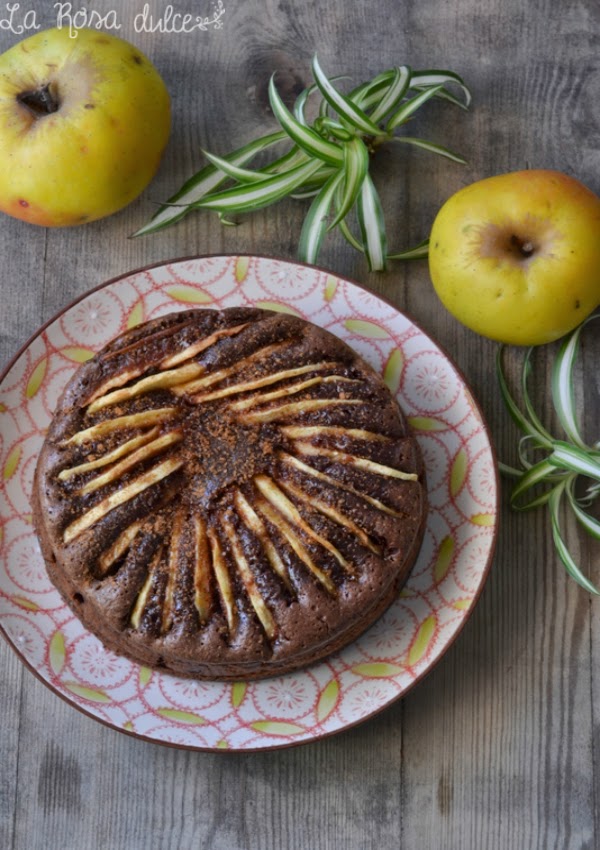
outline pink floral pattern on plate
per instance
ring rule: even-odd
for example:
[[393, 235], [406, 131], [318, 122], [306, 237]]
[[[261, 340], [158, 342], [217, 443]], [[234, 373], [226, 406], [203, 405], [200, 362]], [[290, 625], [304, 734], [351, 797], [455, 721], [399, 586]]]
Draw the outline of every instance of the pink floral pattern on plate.
[[[194, 749], [271, 749], [312, 740], [361, 722], [407, 692], [440, 658], [467, 619], [486, 577], [495, 544], [498, 489], [493, 452], [484, 422], [460, 374], [430, 338], [394, 307], [356, 284], [315, 268], [262, 257], [215, 256], [176, 261], [127, 275], [84, 296], [41, 330], [8, 368], [0, 384], [0, 632], [48, 686], [89, 715], [113, 727], [147, 739]], [[49, 582], [31, 524], [30, 492], [35, 461], [59, 394], [75, 368], [113, 336], [148, 319], [188, 307], [222, 308], [242, 303], [297, 314], [341, 336], [381, 373], [405, 412], [421, 444], [427, 469], [431, 505], [424, 542], [410, 579], [389, 611], [355, 643], [320, 663], [287, 676], [255, 682], [194, 682], [138, 666], [105, 650], [71, 613]]]

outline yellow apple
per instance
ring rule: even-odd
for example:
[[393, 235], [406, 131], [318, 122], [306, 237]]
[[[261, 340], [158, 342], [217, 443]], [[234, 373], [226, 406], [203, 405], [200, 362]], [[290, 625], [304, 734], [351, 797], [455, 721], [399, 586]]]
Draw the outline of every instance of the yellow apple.
[[81, 28], [75, 38], [70, 38], [68, 28], [41, 31], [18, 43], [0, 56], [0, 209], [14, 217], [42, 226], [69, 226], [91, 221], [115, 213], [139, 195], [155, 174], [170, 133], [170, 99], [163, 81], [149, 59], [129, 43], [105, 32]]
[[561, 337], [580, 323], [600, 304], [600, 198], [574, 178], [553, 170], [525, 170], [488, 178], [474, 183], [460, 190], [446, 201], [435, 218], [430, 237], [429, 264], [431, 279], [443, 304], [459, 321], [480, 334], [509, 344], [532, 345], [546, 343]]

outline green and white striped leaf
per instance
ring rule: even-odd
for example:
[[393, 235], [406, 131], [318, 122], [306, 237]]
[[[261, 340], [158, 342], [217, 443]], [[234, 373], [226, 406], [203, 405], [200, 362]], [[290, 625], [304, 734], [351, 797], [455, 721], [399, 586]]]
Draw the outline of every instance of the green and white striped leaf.
[[[293, 107], [293, 113], [297, 120], [303, 125], [308, 126], [308, 124], [305, 113], [306, 105], [311, 95], [320, 90], [316, 84], [312, 84], [303, 90], [297, 98]], [[347, 75], [339, 75], [330, 78], [332, 82], [345, 79], [348, 79]]]
[[357, 214], [370, 271], [382, 270], [386, 268], [387, 244], [383, 211], [379, 197], [371, 178], [368, 174], [362, 183], [360, 192], [357, 199]]
[[378, 75], [370, 81], [365, 83], [361, 84], [351, 91], [347, 96], [354, 104], [365, 112], [369, 109], [377, 105], [383, 98], [393, 79], [393, 70], [389, 70]]
[[341, 148], [337, 145], [324, 139], [316, 132], [296, 119], [282, 101], [276, 89], [273, 76], [269, 84], [269, 98], [271, 107], [275, 116], [288, 136], [301, 148], [310, 155], [322, 161], [332, 165], [340, 165], [343, 161], [343, 154]]
[[312, 64], [313, 75], [324, 99], [333, 107], [340, 117], [359, 130], [370, 135], [380, 135], [380, 129], [360, 107], [356, 106], [352, 100], [338, 91], [324, 73], [315, 55]]
[[320, 168], [320, 161], [311, 160], [282, 174], [277, 174], [266, 178], [259, 183], [234, 187], [208, 196], [195, 203], [193, 208], [213, 209], [225, 213], [229, 211], [240, 213], [247, 212], [265, 207], [281, 199], [303, 183]]
[[330, 230], [337, 226], [341, 220], [345, 218], [354, 205], [368, 172], [369, 164], [369, 153], [361, 139], [357, 138], [344, 145], [344, 167], [343, 171], [344, 181], [339, 205], [336, 211], [336, 216], [327, 229]]
[[[444, 87], [442, 87], [435, 93], [434, 97], [438, 99], [442, 99], [455, 105], [464, 110], [468, 110], [468, 105], [464, 103], [461, 99]], [[418, 91], [420, 87], [416, 86], [414, 90]]]
[[564, 540], [561, 533], [559, 517], [559, 511], [562, 493], [562, 489], [556, 488], [553, 492], [549, 501], [552, 529], [554, 543], [560, 558], [570, 576], [582, 587], [588, 592], [595, 595], [600, 595], [600, 591], [586, 578], [572, 557]]
[[256, 183], [265, 180], [265, 174], [258, 171], [253, 171], [228, 162], [226, 159], [213, 154], [205, 150], [202, 150], [203, 155], [213, 166], [228, 176], [228, 177], [241, 183]]
[[496, 361], [496, 371], [501, 394], [506, 407], [511, 417], [519, 429], [539, 441], [541, 445], [551, 448], [551, 442], [545, 438], [530, 424], [517, 405], [508, 387], [503, 369], [502, 360], [504, 350], [504, 346], [500, 346], [497, 352]]
[[343, 173], [339, 171], [330, 177], [315, 198], [304, 220], [299, 243], [299, 257], [302, 262], [315, 263], [317, 259], [324, 237], [328, 229], [327, 220], [336, 190], [343, 177]]
[[303, 150], [294, 145], [287, 153], [261, 168], [260, 171], [266, 174], [279, 173], [286, 170], [307, 160], [307, 155]]
[[570, 441], [580, 448], [586, 448], [581, 436], [578, 425], [575, 404], [573, 382], [573, 370], [579, 347], [581, 331], [587, 322], [595, 317], [591, 317], [573, 331], [562, 344], [553, 366], [551, 387], [554, 405], [561, 424]]
[[574, 513], [576, 518], [588, 533], [596, 539], [600, 540], [600, 522], [594, 517], [582, 509], [574, 495], [573, 489], [574, 487], [574, 479], [572, 479], [567, 486], [565, 491], [571, 507]]
[[388, 259], [395, 260], [407, 260], [428, 258], [429, 249], [429, 239], [425, 239], [412, 248], [404, 251], [392, 254], [388, 254]]
[[389, 112], [397, 107], [408, 90], [411, 76], [411, 69], [407, 66], [400, 66], [392, 70], [393, 74], [391, 82], [389, 86], [369, 116], [374, 123], [381, 121]]
[[425, 87], [443, 85], [447, 83], [452, 83], [458, 86], [464, 94], [465, 100], [464, 107], [467, 109], [471, 102], [471, 93], [469, 89], [465, 84], [463, 79], [457, 74], [453, 72], [445, 70], [422, 70], [413, 72], [411, 78], [411, 87]]
[[356, 250], [362, 253], [366, 252], [364, 246], [354, 234], [353, 234], [345, 220], [340, 220], [338, 227], [340, 231], [348, 243]]
[[392, 141], [409, 144], [446, 158], [461, 164], [466, 165], [467, 161], [460, 155], [441, 145], [419, 138], [404, 136], [397, 136], [392, 139]]
[[531, 370], [531, 356], [534, 350], [531, 346], [525, 353], [521, 375], [521, 387], [523, 399], [526, 411], [532, 424], [538, 433], [551, 442], [552, 438], [551, 434], [545, 428], [537, 415], [530, 398], [528, 390], [528, 380]]
[[317, 194], [330, 177], [340, 170], [327, 166], [322, 166], [319, 170], [314, 173], [311, 177], [297, 188], [291, 196], [295, 198], [312, 197]]
[[600, 463], [594, 460], [583, 450], [568, 443], [556, 440], [553, 444], [553, 452], [548, 458], [548, 462], [553, 466], [562, 469], [600, 481]]
[[320, 133], [332, 135], [337, 140], [343, 142], [348, 142], [357, 137], [354, 133], [343, 126], [337, 121], [327, 116], [319, 117], [315, 122], [315, 128]]
[[435, 86], [426, 89], [403, 103], [389, 119], [386, 125], [386, 131], [391, 134], [395, 128], [407, 122], [412, 116], [421, 106], [435, 95], [443, 86]]
[[[148, 223], [138, 230], [133, 236], [140, 236], [155, 232], [183, 218], [191, 210], [191, 205], [221, 185], [229, 178], [226, 174], [209, 164], [203, 168], [188, 180], [165, 204], [161, 206]], [[231, 164], [240, 166], [250, 161], [259, 153], [273, 145], [286, 139], [286, 132], [280, 131], [262, 137], [240, 148], [224, 157]]]
[[529, 470], [522, 474], [517, 483], [514, 487], [511, 494], [511, 505], [515, 506], [521, 496], [530, 489], [540, 483], [547, 479], [548, 475], [554, 471], [555, 467], [546, 459], [532, 466]]

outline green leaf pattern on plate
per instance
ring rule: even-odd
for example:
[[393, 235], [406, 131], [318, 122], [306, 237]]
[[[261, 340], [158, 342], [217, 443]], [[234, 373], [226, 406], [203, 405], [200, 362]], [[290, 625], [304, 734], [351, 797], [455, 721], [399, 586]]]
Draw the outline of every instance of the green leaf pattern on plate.
[[243, 682], [237, 682], [232, 685], [231, 692], [231, 703], [234, 708], [239, 708], [243, 701], [247, 691], [247, 683]]
[[296, 310], [287, 304], [275, 301], [264, 300], [255, 302], [255, 305], [259, 308], [296, 316], [301, 317], [301, 314]]
[[404, 359], [403, 352], [398, 347], [391, 352], [386, 363], [383, 376], [384, 381], [392, 393], [396, 394], [400, 387]]
[[333, 678], [323, 689], [320, 695], [317, 706], [317, 718], [319, 723], [323, 723], [335, 709], [339, 700], [340, 688], [339, 682]]
[[94, 689], [75, 682], [64, 682], [63, 685], [72, 693], [76, 696], [97, 703], [109, 703], [113, 701], [105, 692], [99, 689]]
[[9, 453], [5, 462], [3, 470], [3, 476], [4, 480], [9, 480], [15, 473], [19, 464], [22, 454], [22, 449], [20, 445], [16, 445]]
[[439, 584], [447, 575], [452, 563], [455, 547], [454, 539], [450, 534], [440, 542], [434, 568], [434, 580]]
[[63, 634], [59, 629], [54, 634], [49, 645], [49, 660], [50, 666], [55, 675], [59, 676], [64, 666], [66, 659], [66, 652], [65, 639]]
[[134, 305], [127, 318], [127, 324], [126, 322], [127, 329], [131, 329], [142, 323], [144, 320], [144, 307], [143, 300], [139, 299]]
[[78, 346], [69, 346], [62, 349], [60, 352], [66, 359], [79, 364], [86, 362], [94, 356], [95, 352], [91, 349]]
[[324, 292], [324, 299], [328, 302], [332, 301], [334, 297], [338, 287], [339, 282], [337, 278], [331, 275], [328, 275], [326, 280]]
[[150, 681], [153, 673], [152, 669], [146, 666], [141, 666], [139, 670], [139, 683], [141, 687], [145, 687]]
[[247, 276], [250, 262], [250, 257], [246, 256], [238, 257], [235, 263], [235, 278], [238, 284], [243, 282]]
[[301, 734], [305, 732], [305, 728], [299, 725], [282, 721], [263, 720], [251, 723], [251, 728], [257, 731], [273, 736], [282, 736], [289, 737]]
[[48, 357], [43, 357], [37, 364], [32, 371], [27, 383], [25, 390], [26, 398], [31, 399], [37, 394], [42, 384], [46, 374], [48, 363]]
[[441, 431], [446, 431], [449, 427], [447, 423], [441, 420], [430, 417], [414, 416], [408, 418], [409, 425], [415, 430], [432, 432]]
[[181, 303], [202, 304], [210, 303], [213, 299], [203, 290], [193, 286], [182, 285], [167, 288], [165, 292], [174, 300]]
[[177, 709], [165, 708], [160, 708], [155, 712], [164, 719], [173, 720], [182, 723], [196, 725], [198, 726], [205, 725], [207, 721], [202, 717], [194, 713]]
[[437, 622], [436, 616], [432, 614], [422, 621], [408, 655], [408, 663], [411, 667], [415, 665], [425, 656], [429, 649], [436, 630]]
[[345, 328], [356, 335], [371, 339], [385, 339], [389, 338], [389, 332], [382, 326], [374, 322], [361, 319], [349, 319], [344, 322]]
[[465, 483], [468, 467], [468, 455], [463, 447], [456, 454], [452, 463], [450, 477], [450, 491], [453, 499], [459, 494]]
[[351, 668], [352, 672], [357, 675], [368, 678], [386, 678], [395, 676], [404, 672], [404, 668], [396, 664], [385, 662], [371, 662], [357, 665]]

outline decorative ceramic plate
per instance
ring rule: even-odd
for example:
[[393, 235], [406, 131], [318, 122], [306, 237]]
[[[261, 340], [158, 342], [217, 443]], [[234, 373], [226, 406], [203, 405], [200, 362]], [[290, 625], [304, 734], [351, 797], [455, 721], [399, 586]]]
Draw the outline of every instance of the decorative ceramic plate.
[[[482, 416], [460, 374], [436, 344], [399, 310], [358, 285], [312, 267], [261, 257], [212, 256], [178, 261], [129, 274], [88, 293], [41, 329], [11, 364], [0, 381], [0, 630], [24, 661], [51, 689], [93, 718], [141, 738], [193, 749], [266, 750], [317, 739], [365, 720], [405, 694], [439, 660], [465, 623], [484, 584], [495, 545], [498, 486], [494, 454]], [[420, 443], [426, 465], [430, 510], [421, 553], [400, 596], [383, 617], [350, 647], [311, 667], [282, 677], [246, 683], [198, 682], [142, 667], [106, 651], [72, 614], [49, 581], [31, 523], [30, 495], [37, 456], [59, 394], [76, 367], [116, 335], [142, 321], [193, 306], [221, 308], [236, 305], [251, 305], [297, 314], [343, 338], [381, 373], [403, 409]]]

